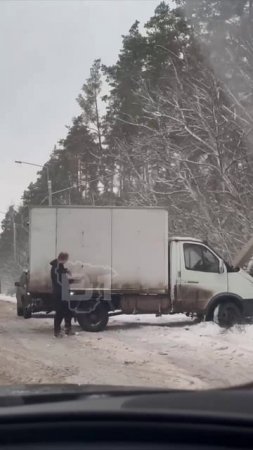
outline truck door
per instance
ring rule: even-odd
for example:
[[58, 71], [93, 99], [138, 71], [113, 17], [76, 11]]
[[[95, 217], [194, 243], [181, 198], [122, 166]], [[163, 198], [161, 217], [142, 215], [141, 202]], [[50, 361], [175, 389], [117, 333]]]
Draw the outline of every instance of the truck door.
[[228, 285], [227, 272], [225, 264], [221, 265], [218, 256], [204, 244], [200, 243], [186, 242], [179, 242], [179, 256], [178, 260], [180, 265], [178, 274], [176, 294], [173, 307], [174, 311], [183, 312], [203, 312], [211, 298], [217, 294], [227, 292]]

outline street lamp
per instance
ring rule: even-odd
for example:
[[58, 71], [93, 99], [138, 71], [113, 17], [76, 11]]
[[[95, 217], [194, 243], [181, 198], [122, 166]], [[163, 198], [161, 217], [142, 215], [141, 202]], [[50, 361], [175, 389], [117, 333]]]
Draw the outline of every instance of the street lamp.
[[50, 178], [49, 171], [49, 170], [48, 166], [44, 165], [45, 166], [38, 164], [22, 161], [15, 160], [17, 161], [14, 162], [17, 164], [23, 164], [38, 167], [42, 168], [46, 168], [47, 174], [47, 178], [48, 196], [48, 202], [49, 206], [52, 206], [52, 182]]

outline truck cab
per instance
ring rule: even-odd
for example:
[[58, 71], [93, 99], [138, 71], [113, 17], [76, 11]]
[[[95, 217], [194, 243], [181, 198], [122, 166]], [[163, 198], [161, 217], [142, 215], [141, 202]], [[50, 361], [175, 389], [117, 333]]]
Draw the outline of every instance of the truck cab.
[[199, 239], [175, 237], [170, 240], [169, 249], [170, 285], [170, 292], [172, 311], [175, 312], [203, 314], [207, 320], [215, 320], [221, 325], [228, 325], [240, 321], [242, 316], [252, 316], [253, 310], [253, 278], [244, 271], [238, 268], [234, 268], [228, 264], [211, 248], [204, 242]]

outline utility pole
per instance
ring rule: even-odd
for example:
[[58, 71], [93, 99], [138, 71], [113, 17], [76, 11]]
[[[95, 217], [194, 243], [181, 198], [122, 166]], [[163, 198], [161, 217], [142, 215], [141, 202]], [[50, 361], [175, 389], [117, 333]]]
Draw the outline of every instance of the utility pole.
[[52, 206], [52, 182], [49, 175], [49, 169], [50, 168], [46, 167], [47, 171], [47, 178], [48, 194], [48, 202], [49, 206]]
[[13, 253], [14, 261], [16, 264], [17, 260], [17, 240], [16, 229], [16, 225], [14, 215], [13, 218]]
[[47, 180], [48, 198], [48, 205], [51, 206], [52, 206], [52, 182], [50, 178], [49, 169], [47, 165], [45, 164], [44, 166], [39, 164], [32, 163], [23, 161], [17, 161], [16, 159], [15, 163], [18, 164], [23, 164], [38, 167], [43, 168], [41, 169], [45, 168], [47, 172]]
[[[46, 169], [47, 173], [47, 185], [48, 195], [42, 200], [40, 204], [43, 204], [47, 198], [48, 200], [48, 205], [51, 206], [53, 205], [53, 195], [59, 193], [67, 191], [73, 189], [77, 187], [80, 188], [81, 184], [78, 183], [77, 186], [73, 186], [66, 188], [53, 192], [52, 191], [52, 181], [50, 177], [49, 168], [46, 164], [44, 166], [39, 164], [29, 163], [31, 162], [19, 161], [15, 161], [15, 163], [20, 164], [24, 164], [42, 168]], [[81, 169], [81, 162], [82, 161], [78, 160], [78, 167], [80, 166]]]
[[[52, 192], [52, 196], [63, 192], [69, 191], [73, 189], [76, 189], [77, 186], [73, 186], [66, 188], [62, 189]], [[47, 195], [40, 203], [40, 205], [44, 204], [45, 200], [49, 197]], [[68, 203], [71, 204], [71, 203], [72, 202]]]

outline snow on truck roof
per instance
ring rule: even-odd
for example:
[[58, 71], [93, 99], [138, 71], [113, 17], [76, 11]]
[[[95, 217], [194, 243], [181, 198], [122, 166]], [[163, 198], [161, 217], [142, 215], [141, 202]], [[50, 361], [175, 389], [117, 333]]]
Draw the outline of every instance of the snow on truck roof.
[[80, 205], [55, 205], [51, 206], [45, 205], [33, 205], [29, 206], [30, 211], [31, 210], [40, 209], [47, 209], [51, 210], [62, 209], [91, 209], [95, 210], [99, 209], [116, 210], [141, 210], [139, 211], [148, 210], [154, 210], [158, 211], [159, 210], [168, 213], [168, 209], [162, 207], [152, 206], [145, 206], [141, 207], [135, 206], [102, 206]]
[[169, 240], [172, 241], [189, 241], [194, 242], [203, 243], [203, 240], [195, 238], [189, 237], [175, 236], [171, 236]]

